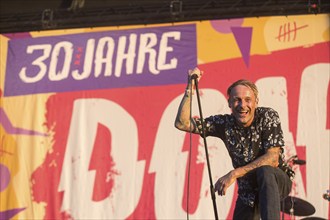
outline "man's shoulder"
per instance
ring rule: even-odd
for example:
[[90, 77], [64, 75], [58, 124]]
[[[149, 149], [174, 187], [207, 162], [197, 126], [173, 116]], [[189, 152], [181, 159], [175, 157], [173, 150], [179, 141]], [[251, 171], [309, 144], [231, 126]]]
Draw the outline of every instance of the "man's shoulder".
[[256, 109], [257, 113], [262, 114], [270, 113], [275, 114], [277, 114], [277, 111], [270, 107], [257, 107]]
[[277, 111], [270, 107], [258, 107], [256, 110], [256, 116], [257, 120], [261, 120], [265, 122], [268, 121], [279, 121], [280, 119], [279, 115]]

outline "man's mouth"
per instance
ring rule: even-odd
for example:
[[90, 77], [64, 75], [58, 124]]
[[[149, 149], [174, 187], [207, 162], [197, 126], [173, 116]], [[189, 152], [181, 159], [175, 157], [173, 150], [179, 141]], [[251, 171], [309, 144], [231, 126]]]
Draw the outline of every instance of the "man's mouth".
[[241, 110], [236, 112], [242, 117], [246, 116], [247, 115], [249, 111], [245, 110]]

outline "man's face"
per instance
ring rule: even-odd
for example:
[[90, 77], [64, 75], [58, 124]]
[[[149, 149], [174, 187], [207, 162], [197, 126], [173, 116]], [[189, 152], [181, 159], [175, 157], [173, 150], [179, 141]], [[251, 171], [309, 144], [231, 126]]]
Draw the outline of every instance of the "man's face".
[[240, 126], [246, 127], [250, 126], [254, 118], [255, 110], [257, 106], [257, 100], [253, 92], [253, 90], [248, 87], [242, 85], [238, 85], [232, 89], [229, 99], [229, 106], [231, 109], [233, 114], [237, 121]]

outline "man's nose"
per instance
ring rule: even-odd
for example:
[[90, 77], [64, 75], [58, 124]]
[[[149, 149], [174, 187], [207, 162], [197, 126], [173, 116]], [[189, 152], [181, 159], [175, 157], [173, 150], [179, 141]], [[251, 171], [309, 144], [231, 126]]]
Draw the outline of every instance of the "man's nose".
[[241, 101], [240, 101], [239, 105], [240, 103], [240, 107], [244, 108], [247, 104], [247, 102], [243, 100]]

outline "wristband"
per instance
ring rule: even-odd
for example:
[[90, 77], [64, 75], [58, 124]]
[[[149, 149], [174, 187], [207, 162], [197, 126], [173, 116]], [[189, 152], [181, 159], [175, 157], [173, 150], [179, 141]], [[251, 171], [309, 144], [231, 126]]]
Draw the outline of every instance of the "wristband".
[[[190, 89], [186, 89], [185, 92], [186, 95], [190, 95], [191, 91]], [[192, 95], [194, 95], [194, 91], [192, 91]]]

